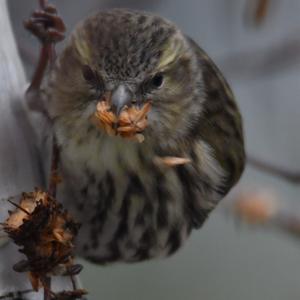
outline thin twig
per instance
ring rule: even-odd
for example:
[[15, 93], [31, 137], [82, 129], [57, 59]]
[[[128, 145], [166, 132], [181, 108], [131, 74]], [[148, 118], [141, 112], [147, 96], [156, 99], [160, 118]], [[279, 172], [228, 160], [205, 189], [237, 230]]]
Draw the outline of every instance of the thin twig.
[[261, 24], [262, 22], [265, 18], [267, 14], [270, 2], [270, 0], [259, 0], [255, 11], [255, 16], [254, 16], [256, 24]]
[[47, 277], [45, 278], [44, 279], [44, 283], [43, 281], [44, 287], [44, 300], [51, 300], [51, 277]]
[[219, 58], [218, 62], [222, 70], [232, 78], [236, 80], [241, 80], [258, 79], [258, 77], [274, 76], [277, 74], [289, 71], [294, 69], [299, 68], [300, 58], [300, 49], [299, 28], [287, 35], [279, 41], [271, 44], [266, 47], [255, 48], [249, 49], [249, 47], [239, 51], [231, 53]]
[[247, 163], [257, 169], [261, 171], [265, 172], [269, 174], [283, 179], [291, 183], [295, 184], [299, 184], [300, 182], [300, 171], [294, 171], [274, 165], [273, 164], [256, 158], [248, 155], [247, 159]]
[[49, 194], [54, 198], [56, 197], [57, 187], [57, 182], [59, 162], [59, 149], [57, 145], [56, 139], [57, 138], [53, 137], [52, 160], [51, 163], [50, 179], [49, 186]]
[[30, 213], [25, 209], [19, 205], [15, 203], [9, 199], [7, 201], [14, 206], [22, 211], [28, 215], [30, 215]]
[[[44, 76], [45, 71], [48, 64], [50, 62], [50, 67], [53, 66], [56, 54], [55, 51], [55, 46], [51, 43], [44, 43], [41, 49], [40, 58], [37, 69], [34, 75], [32, 83], [29, 89], [32, 88], [39, 89]], [[49, 189], [49, 194], [54, 197], [56, 196], [56, 184], [52, 178], [53, 172], [56, 172], [58, 167], [58, 148], [54, 139], [53, 144], [52, 161], [50, 178]], [[51, 300], [51, 277], [46, 277], [44, 280], [44, 300]], [[39, 4], [41, 9], [45, 9], [46, 5], [48, 4], [47, 0], [39, 0]]]
[[274, 218], [273, 223], [275, 225], [280, 229], [298, 238], [300, 237], [300, 220], [299, 216], [281, 212]]
[[78, 289], [77, 288], [75, 277], [72, 275], [70, 275], [70, 279], [72, 284], [72, 287], [74, 291]]

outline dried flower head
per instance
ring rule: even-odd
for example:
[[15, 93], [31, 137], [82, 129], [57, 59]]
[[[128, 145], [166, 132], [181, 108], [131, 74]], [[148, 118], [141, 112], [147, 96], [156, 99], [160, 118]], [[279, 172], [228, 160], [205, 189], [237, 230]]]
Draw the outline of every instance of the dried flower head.
[[16, 210], [8, 213], [11, 214], [3, 225], [4, 230], [15, 243], [21, 247], [20, 251], [25, 255], [27, 260], [24, 260], [14, 265], [14, 270], [20, 272], [29, 272], [29, 277], [34, 290], [38, 290], [39, 287], [43, 285], [44, 278], [51, 275], [63, 275], [73, 263], [72, 254], [74, 237], [78, 234], [79, 224], [74, 221], [67, 211], [63, 209], [61, 205], [47, 193], [37, 189], [33, 192], [23, 194], [19, 204], [11, 203], [16, 206]]
[[244, 193], [239, 195], [235, 203], [234, 208], [235, 213], [243, 220], [248, 223], [255, 224], [259, 224], [264, 223], [270, 221], [272, 217], [277, 213], [277, 207], [274, 198], [270, 193], [266, 192], [258, 192], [254, 193]]

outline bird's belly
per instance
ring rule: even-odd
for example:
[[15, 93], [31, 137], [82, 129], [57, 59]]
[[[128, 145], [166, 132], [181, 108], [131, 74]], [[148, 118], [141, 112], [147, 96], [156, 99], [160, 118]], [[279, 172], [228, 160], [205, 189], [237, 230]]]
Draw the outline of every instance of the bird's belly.
[[170, 169], [162, 172], [150, 164], [135, 159], [130, 165], [130, 158], [123, 160], [117, 157], [118, 151], [113, 156], [113, 150], [110, 154], [110, 163], [101, 159], [97, 161], [90, 161], [85, 158], [85, 163], [80, 163], [80, 157], [76, 156], [76, 163], [67, 157], [61, 160], [67, 164], [63, 168], [63, 175], [65, 183], [65, 190], [68, 190], [67, 202], [67, 207], [77, 218], [82, 224], [77, 241], [78, 254], [99, 263], [107, 263], [117, 261], [137, 261], [169, 255], [176, 251], [183, 243], [190, 231], [190, 224], [186, 214], [182, 187], [174, 171]]
[[[128, 179], [123, 186], [119, 186], [119, 191], [115, 191], [114, 182], [120, 181], [107, 173], [105, 177], [97, 185], [98, 194], [95, 194], [95, 187], [87, 191], [79, 191], [81, 201], [79, 201], [77, 208], [77, 214], [82, 223], [82, 227], [78, 237], [78, 253], [82, 256], [98, 263], [106, 263], [118, 261], [123, 261], [130, 262], [165, 256], [172, 254], [182, 245], [189, 233], [190, 229], [180, 197], [179, 197], [165, 187], [160, 190], [158, 186], [145, 187], [143, 183], [143, 179], [136, 175], [128, 174]], [[160, 178], [158, 184], [167, 183], [166, 178]], [[82, 193], [87, 194], [82, 198]]]
[[[169, 227], [161, 228], [157, 227], [155, 222], [147, 220], [147, 217], [140, 216], [138, 221], [134, 222], [125, 217], [115, 214], [109, 213], [96, 225], [91, 224], [83, 226], [83, 230], [79, 236], [80, 241], [78, 251], [79, 255], [97, 263], [103, 264], [121, 261], [128, 262], [132, 262], [167, 256], [173, 254], [182, 245], [189, 233], [189, 228], [185, 222], [180, 222]], [[133, 226], [129, 226], [130, 222]]]

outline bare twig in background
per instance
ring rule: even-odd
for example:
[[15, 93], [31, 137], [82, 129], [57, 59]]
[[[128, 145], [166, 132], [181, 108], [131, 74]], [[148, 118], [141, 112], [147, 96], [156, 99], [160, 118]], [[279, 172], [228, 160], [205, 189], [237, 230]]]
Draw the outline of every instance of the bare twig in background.
[[280, 178], [294, 184], [299, 184], [300, 182], [300, 171], [296, 171], [290, 170], [289, 169], [274, 165], [274, 164], [258, 159], [250, 155], [248, 155], [247, 160], [248, 165], [249, 165], [259, 170]]
[[233, 53], [219, 59], [218, 62], [222, 70], [230, 77], [238, 80], [243, 79], [243, 80], [256, 79], [259, 77], [273, 76], [287, 71], [293, 69], [299, 68], [300, 62], [300, 46], [299, 29], [296, 32], [291, 34], [287, 37], [278, 42], [263, 49], [256, 49], [250, 50], [246, 49], [236, 53]]
[[244, 18], [246, 25], [253, 27], [260, 27], [265, 21], [268, 15], [270, 14], [271, 0], [248, 0], [245, 5]]
[[234, 197], [234, 200], [232, 208], [233, 213], [240, 219], [246, 223], [251, 224], [264, 224], [268, 222], [277, 214], [278, 210], [278, 206], [276, 205], [275, 196], [270, 192], [265, 190], [263, 191], [243, 191]]
[[59, 164], [59, 157], [60, 155], [59, 150], [55, 137], [53, 137], [53, 142], [52, 157], [50, 174], [49, 183], [49, 194], [53, 197], [55, 198], [56, 196], [57, 189], [57, 185], [60, 181], [60, 180], [58, 172]]
[[[247, 49], [237, 52], [229, 54], [223, 57], [218, 58], [218, 63], [223, 71], [227, 74], [227, 76], [236, 80], [242, 80], [257, 79], [257, 77], [262, 77], [278, 75], [293, 69], [299, 68], [300, 62], [300, 43], [299, 32], [292, 34], [283, 40], [265, 48], [251, 50]], [[19, 47], [19, 51], [26, 63], [30, 65], [35, 64], [37, 60], [31, 48], [26, 46], [24, 43], [20, 42]]]
[[289, 213], [279, 206], [275, 197], [275, 196], [270, 193], [263, 192], [243, 193], [236, 197], [232, 207], [232, 211], [237, 218], [246, 223], [252, 225], [267, 227], [278, 229], [295, 237], [300, 239], [300, 216], [293, 213]]
[[255, 22], [258, 25], [260, 25], [264, 20], [267, 14], [270, 3], [270, 0], [258, 0], [254, 16]]

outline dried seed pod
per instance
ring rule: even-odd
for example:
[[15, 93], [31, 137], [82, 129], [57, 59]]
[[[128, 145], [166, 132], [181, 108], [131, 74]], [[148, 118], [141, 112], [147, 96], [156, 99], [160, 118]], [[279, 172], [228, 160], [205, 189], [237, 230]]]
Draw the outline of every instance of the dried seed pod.
[[41, 190], [35, 190], [34, 192], [23, 194], [19, 204], [14, 204], [17, 208], [10, 215], [3, 225], [4, 230], [15, 243], [21, 247], [20, 251], [26, 256], [27, 260], [24, 260], [14, 265], [14, 270], [20, 272], [29, 272], [29, 278], [34, 290], [38, 290], [39, 287], [43, 285], [43, 278], [57, 274], [58, 269], [65, 270], [71, 266], [73, 261], [72, 253], [74, 240], [79, 230], [79, 224], [74, 221], [67, 211], [63, 210], [62, 206], [47, 193]]
[[276, 214], [278, 210], [275, 199], [274, 195], [268, 191], [262, 191], [256, 192], [242, 193], [238, 196], [234, 204], [233, 208], [236, 215], [243, 220], [248, 223], [254, 224], [258, 224], [265, 223], [271, 220]]

